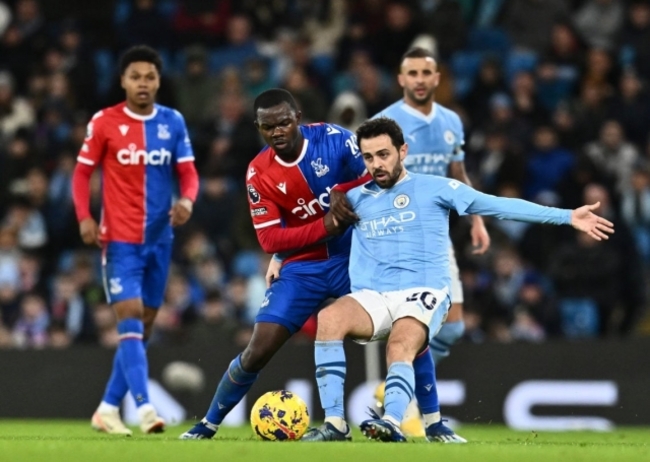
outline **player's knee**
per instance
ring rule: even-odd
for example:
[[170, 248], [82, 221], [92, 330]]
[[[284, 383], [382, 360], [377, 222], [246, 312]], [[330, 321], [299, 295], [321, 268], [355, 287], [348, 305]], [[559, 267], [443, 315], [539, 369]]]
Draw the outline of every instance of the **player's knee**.
[[143, 307], [140, 299], [129, 299], [123, 301], [112, 304], [113, 310], [114, 308], [118, 320], [127, 319], [143, 319]]
[[339, 340], [344, 338], [347, 333], [347, 325], [345, 321], [345, 317], [340, 315], [342, 314], [335, 304], [320, 311], [318, 317], [317, 340], [323, 341], [328, 340]]
[[258, 372], [262, 370], [270, 360], [274, 353], [272, 353], [262, 347], [254, 347], [250, 343], [241, 355], [241, 365], [244, 370], [251, 373]]
[[388, 364], [395, 362], [405, 362], [412, 361], [415, 356], [416, 351], [411, 351], [405, 341], [400, 340], [392, 341], [389, 340], [386, 346], [386, 355]]

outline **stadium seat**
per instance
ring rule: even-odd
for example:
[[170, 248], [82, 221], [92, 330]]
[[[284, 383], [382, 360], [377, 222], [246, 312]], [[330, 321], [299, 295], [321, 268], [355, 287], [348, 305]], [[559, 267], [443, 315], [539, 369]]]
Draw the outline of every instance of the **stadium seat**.
[[460, 51], [462, 52], [457, 52], [452, 56], [450, 64], [451, 70], [454, 77], [454, 89], [455, 95], [459, 98], [461, 98], [467, 94], [472, 88], [477, 74], [482, 62], [482, 54], [479, 52], [470, 52]]
[[566, 338], [587, 338], [597, 336], [599, 331], [599, 313], [597, 305], [592, 299], [586, 298], [564, 298], [559, 300], [559, 306], [562, 330]]
[[96, 85], [96, 90], [99, 96], [105, 96], [111, 87], [116, 70], [116, 66], [115, 59], [111, 51], [107, 49], [99, 49], [94, 52], [94, 61], [97, 72]]
[[496, 56], [502, 60], [506, 58], [510, 50], [511, 46], [509, 38], [503, 30], [496, 28], [477, 28], [470, 31], [468, 41], [468, 50]]
[[513, 51], [507, 56], [505, 67], [505, 74], [508, 82], [510, 82], [519, 71], [533, 71], [536, 67], [538, 58], [535, 53], [527, 51]]
[[260, 272], [260, 257], [258, 253], [253, 251], [242, 251], [237, 253], [233, 262], [233, 273], [238, 276], [242, 276], [248, 278]]

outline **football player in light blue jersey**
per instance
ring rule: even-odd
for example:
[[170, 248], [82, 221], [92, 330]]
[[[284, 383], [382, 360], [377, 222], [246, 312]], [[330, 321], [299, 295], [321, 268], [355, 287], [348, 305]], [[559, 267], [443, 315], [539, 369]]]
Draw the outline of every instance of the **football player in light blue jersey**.
[[[383, 116], [391, 118], [397, 122], [403, 131], [405, 139], [409, 146], [409, 155], [403, 162], [409, 172], [449, 177], [471, 186], [464, 165], [464, 132], [462, 122], [456, 113], [435, 102], [435, 90], [439, 83], [440, 75], [437, 71], [437, 65], [432, 53], [422, 48], [413, 48], [405, 53], [402, 59], [398, 81], [403, 90], [403, 99], [388, 107], [374, 117]], [[449, 241], [451, 283], [450, 288], [452, 305], [446, 322], [436, 337], [431, 340], [430, 350], [436, 364], [450, 354], [450, 348], [464, 334], [463, 309], [463, 292], [458, 269], [451, 241]], [[488, 250], [490, 239], [481, 217], [475, 214], [472, 218], [471, 236], [475, 254], [481, 254]]]
[[[519, 199], [501, 198], [481, 193], [457, 180], [408, 172], [403, 165], [408, 149], [399, 125], [389, 118], [378, 118], [366, 122], [357, 129], [357, 137], [365, 164], [373, 180], [348, 192], [347, 197], [360, 220], [354, 225], [349, 269], [352, 293], [339, 299], [319, 313], [317, 337], [315, 344], [316, 378], [326, 423], [310, 432], [313, 441], [319, 432], [326, 441], [326, 436], [347, 425], [344, 419], [344, 385], [346, 366], [343, 339], [349, 337], [362, 343], [387, 338], [386, 352], [388, 371], [385, 390], [384, 417], [375, 416], [361, 424], [361, 431], [371, 439], [396, 442], [405, 441], [400, 425], [406, 408], [414, 396], [416, 379], [436, 390], [432, 361], [427, 380], [412, 366], [417, 355], [427, 348], [429, 339], [439, 331], [447, 316], [450, 305], [449, 283], [448, 220], [450, 209], [462, 215], [472, 214], [493, 216], [497, 218], [560, 225], [570, 225], [597, 240], [607, 239], [613, 228], [612, 223], [593, 213], [599, 203], [572, 210], [545, 207]], [[465, 442], [442, 423], [439, 411], [424, 414], [427, 439], [450, 442]]]

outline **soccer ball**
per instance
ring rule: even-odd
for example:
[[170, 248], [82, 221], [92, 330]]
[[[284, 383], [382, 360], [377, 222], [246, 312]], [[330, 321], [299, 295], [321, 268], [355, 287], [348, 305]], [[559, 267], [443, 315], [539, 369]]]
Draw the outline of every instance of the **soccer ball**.
[[307, 406], [301, 398], [289, 391], [280, 390], [265, 393], [255, 403], [251, 412], [251, 425], [254, 433], [263, 440], [276, 441], [299, 440], [307, 430], [310, 420]]

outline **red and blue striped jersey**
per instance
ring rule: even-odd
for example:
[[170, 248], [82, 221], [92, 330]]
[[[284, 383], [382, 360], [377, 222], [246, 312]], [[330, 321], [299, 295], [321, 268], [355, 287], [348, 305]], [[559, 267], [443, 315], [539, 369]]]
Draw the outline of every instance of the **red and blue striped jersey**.
[[184, 120], [179, 111], [160, 105], [155, 105], [153, 113], [146, 116], [135, 114], [127, 108], [125, 102], [96, 113], [88, 125], [86, 138], [77, 158], [79, 163], [102, 167], [103, 193], [100, 238], [103, 242], [116, 241], [131, 243], [152, 243], [170, 241], [173, 237], [169, 216], [174, 188], [174, 166], [179, 163], [193, 162], [194, 156]]
[[[313, 124], [300, 127], [304, 140], [301, 153], [295, 161], [288, 163], [279, 158], [271, 147], [266, 146], [250, 164], [247, 173], [247, 192], [253, 224], [259, 235], [261, 230], [272, 227], [294, 228], [309, 224], [321, 219], [329, 209], [329, 192], [337, 185], [356, 179], [365, 172], [365, 166], [357, 144], [355, 135], [342, 127], [330, 124]], [[349, 254], [350, 244], [350, 232], [341, 235], [282, 256], [285, 262], [308, 260], [323, 260], [336, 255]]]

